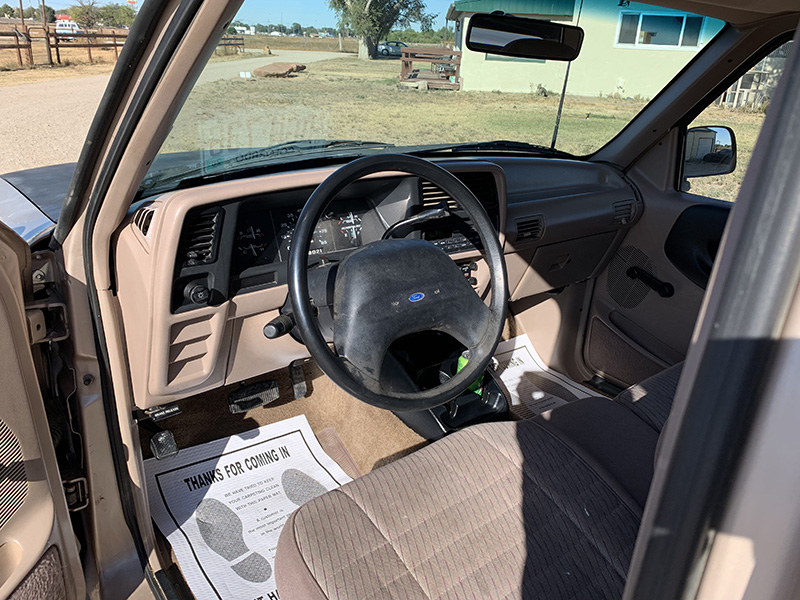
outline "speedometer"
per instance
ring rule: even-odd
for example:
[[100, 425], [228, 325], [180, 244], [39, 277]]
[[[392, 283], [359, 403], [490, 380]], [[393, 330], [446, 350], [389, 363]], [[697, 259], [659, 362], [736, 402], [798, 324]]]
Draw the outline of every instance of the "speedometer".
[[354, 247], [361, 246], [362, 222], [362, 216], [351, 211], [350, 212], [337, 216], [338, 228], [340, 235], [347, 244]]

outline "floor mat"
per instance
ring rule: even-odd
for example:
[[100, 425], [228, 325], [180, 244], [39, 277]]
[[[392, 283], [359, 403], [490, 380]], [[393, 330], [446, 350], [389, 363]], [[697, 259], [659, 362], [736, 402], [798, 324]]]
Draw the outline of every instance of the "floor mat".
[[[161, 426], [172, 431], [180, 449], [236, 434], [298, 415], [304, 414], [315, 432], [321, 436], [324, 429], [333, 426], [350, 453], [361, 473], [367, 473], [376, 468], [424, 446], [427, 442], [389, 411], [377, 408], [360, 401], [338, 388], [312, 361], [303, 366], [308, 386], [307, 396], [295, 401], [287, 369], [282, 369], [246, 383], [268, 379], [277, 380], [281, 394], [279, 399], [266, 406], [240, 414], [231, 414], [228, 407], [228, 394], [237, 389], [238, 385], [227, 386], [180, 401], [181, 414], [159, 422]], [[141, 445], [144, 459], [150, 457], [149, 434], [142, 432]]]
[[[301, 415], [231, 437], [184, 449], [177, 456], [159, 461], [152, 459], [145, 461], [148, 495], [153, 519], [172, 547], [186, 582], [196, 599], [217, 598], [221, 600], [240, 598], [277, 597], [273, 566], [278, 537], [287, 518], [298, 506], [351, 480], [339, 464], [324, 452], [305, 417]], [[336, 444], [329, 439], [336, 434], [327, 431], [328, 445]]]
[[504, 387], [510, 402], [512, 414], [518, 418], [525, 419], [545, 412], [574, 400], [597, 395], [598, 394], [562, 374], [549, 368], [536, 351], [528, 335], [521, 335], [500, 343], [496, 349], [492, 366], [496, 377]]

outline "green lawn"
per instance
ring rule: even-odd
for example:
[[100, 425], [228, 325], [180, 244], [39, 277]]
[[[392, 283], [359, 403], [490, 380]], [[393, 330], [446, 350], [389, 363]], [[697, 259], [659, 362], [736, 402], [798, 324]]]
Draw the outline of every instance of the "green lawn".
[[[558, 106], [558, 97], [492, 92], [464, 92], [406, 89], [398, 85], [400, 62], [396, 60], [360, 61], [352, 56], [308, 64], [306, 71], [285, 79], [230, 80], [213, 82], [198, 86], [191, 94], [166, 144], [165, 151], [191, 150], [201, 147], [240, 147], [265, 146], [291, 140], [312, 138], [373, 140], [408, 145], [507, 139], [550, 145]], [[643, 101], [567, 96], [556, 148], [578, 155], [588, 154], [616, 135], [644, 105]], [[737, 173], [729, 176], [692, 180], [692, 192], [732, 198], [739, 177], [748, 161], [763, 115], [734, 112], [715, 108], [707, 110], [699, 121], [706, 125], [731, 125], [737, 133], [740, 158]]]

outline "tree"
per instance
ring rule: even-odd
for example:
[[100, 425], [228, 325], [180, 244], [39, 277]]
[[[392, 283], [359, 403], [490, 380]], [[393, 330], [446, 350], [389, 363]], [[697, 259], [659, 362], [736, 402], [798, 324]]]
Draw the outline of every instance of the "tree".
[[16, 10], [7, 4], [0, 5], [0, 16], [8, 18], [12, 18], [16, 15]]
[[[56, 20], [56, 15], [55, 10], [51, 7], [45, 4], [45, 18], [46, 22], [50, 23], [54, 23]], [[37, 6], [35, 9], [35, 18], [41, 21], [41, 7]]]
[[237, 32], [234, 25], [230, 25], [227, 30], [226, 33], [229, 35], [237, 35]]
[[377, 58], [377, 44], [386, 37], [393, 27], [407, 28], [413, 23], [419, 23], [423, 30], [429, 30], [437, 15], [426, 12], [426, 8], [423, 0], [328, 0], [330, 7], [336, 11], [339, 15], [341, 25], [352, 29], [359, 41], [359, 58], [366, 59]]
[[302, 35], [303, 31], [301, 30], [303, 29], [300, 23], [294, 22], [291, 26], [290, 30], [292, 34], [298, 35]]
[[95, 27], [100, 19], [100, 10], [95, 0], [76, 0], [76, 4], [70, 7], [70, 14], [72, 19], [83, 29], [90, 29]]
[[105, 27], [128, 27], [132, 26], [137, 14], [135, 9], [131, 6], [127, 4], [108, 4], [98, 8], [98, 19]]

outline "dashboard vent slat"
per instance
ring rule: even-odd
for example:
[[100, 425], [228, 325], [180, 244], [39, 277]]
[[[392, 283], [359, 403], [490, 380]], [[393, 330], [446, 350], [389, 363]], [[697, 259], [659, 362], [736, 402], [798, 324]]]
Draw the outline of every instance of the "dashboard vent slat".
[[634, 214], [634, 200], [625, 200], [613, 204], [614, 215], [613, 218], [613, 224], [616, 226], [622, 226], [630, 223]]
[[424, 180], [421, 182], [422, 192], [422, 205], [425, 210], [445, 204], [449, 210], [454, 210], [458, 208], [456, 201], [440, 188], [432, 183]]
[[[489, 212], [493, 213], [498, 205], [498, 194], [497, 185], [494, 175], [490, 172], [462, 172], [454, 174], [476, 197]], [[456, 210], [460, 208], [455, 200], [433, 183], [423, 180], [421, 182], [423, 207], [428, 210], [445, 202], [449, 210]]]
[[542, 215], [536, 215], [531, 217], [527, 217], [516, 220], [516, 227], [517, 231], [516, 240], [518, 241], [529, 242], [537, 241], [542, 238], [544, 230], [544, 219]]
[[186, 217], [180, 243], [178, 256], [183, 266], [192, 266], [210, 263], [215, 259], [216, 251], [216, 240], [221, 220], [221, 209], [192, 210]]
[[153, 217], [155, 213], [155, 209], [151, 207], [143, 207], [136, 211], [134, 218], [134, 223], [144, 236], [147, 236]]

